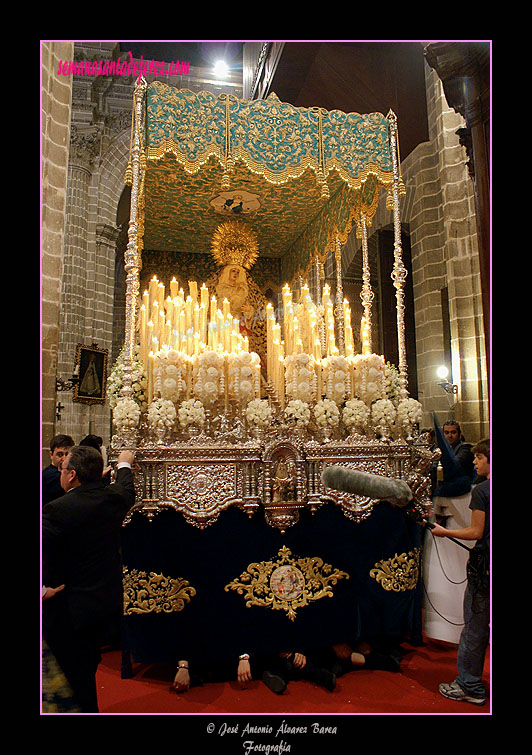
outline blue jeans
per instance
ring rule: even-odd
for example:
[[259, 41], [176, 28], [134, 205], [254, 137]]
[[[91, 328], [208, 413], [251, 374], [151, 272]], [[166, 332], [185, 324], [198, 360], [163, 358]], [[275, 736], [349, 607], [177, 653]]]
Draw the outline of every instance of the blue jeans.
[[485, 655], [489, 642], [490, 612], [490, 603], [489, 592], [476, 588], [472, 590], [468, 582], [464, 596], [464, 619], [465, 625], [461, 634], [457, 657], [458, 674], [456, 681], [467, 694], [479, 697], [485, 697], [485, 689], [482, 679]]

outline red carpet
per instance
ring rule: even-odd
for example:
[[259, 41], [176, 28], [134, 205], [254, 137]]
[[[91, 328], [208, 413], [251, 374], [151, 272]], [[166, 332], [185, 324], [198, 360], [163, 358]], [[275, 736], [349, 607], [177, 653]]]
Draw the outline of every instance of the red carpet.
[[[484, 671], [484, 678], [489, 698], [483, 707], [452, 701], [442, 697], [438, 691], [438, 683], [453, 681], [456, 675], [456, 648], [428, 639], [425, 645], [415, 648], [403, 642], [404, 655], [400, 674], [374, 670], [357, 670], [341, 677], [332, 693], [307, 681], [292, 682], [283, 695], [275, 695], [260, 681], [253, 682], [243, 691], [236, 682], [214, 683], [192, 688], [186, 694], [177, 694], [169, 689], [175, 670], [163, 664], [133, 664], [134, 678], [121, 680], [120, 673], [121, 655], [119, 651], [105, 651], [97, 675], [100, 714], [168, 714], [220, 716], [224, 714], [284, 714], [307, 714], [329, 716], [340, 714], [468, 714], [485, 715], [491, 713], [489, 694], [490, 657], [488, 651]], [[216, 720], [216, 727], [223, 725], [223, 717]]]

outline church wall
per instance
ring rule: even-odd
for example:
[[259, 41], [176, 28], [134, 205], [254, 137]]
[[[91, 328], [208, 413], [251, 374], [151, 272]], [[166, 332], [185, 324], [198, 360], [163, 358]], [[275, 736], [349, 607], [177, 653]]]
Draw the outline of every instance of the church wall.
[[[411, 244], [418, 387], [418, 397], [424, 408], [423, 425], [431, 427], [433, 410], [441, 421], [453, 416], [459, 420], [466, 438], [474, 441], [486, 436], [489, 430], [486, 360], [484, 348], [484, 326], [482, 312], [473, 184], [467, 169], [467, 156], [455, 132], [463, 123], [463, 118], [448, 106], [438, 75], [426, 65], [427, 103], [430, 141], [418, 145], [402, 163], [401, 168], [406, 194], [401, 200], [401, 223], [409, 231]], [[451, 361], [449, 379], [459, 387], [456, 397], [445, 393], [438, 383], [436, 368], [446, 362], [445, 325], [445, 312], [442, 306], [442, 291], [448, 288]], [[385, 208], [384, 192], [368, 233], [370, 250], [373, 236], [392, 222], [392, 213]], [[361, 242], [357, 238], [356, 249], [344, 263], [344, 269], [349, 265], [353, 254], [361, 254]]]
[[48, 42], [42, 44], [42, 88], [42, 247], [41, 270], [41, 335], [42, 415], [41, 419], [43, 455], [43, 465], [49, 464], [49, 442], [54, 434], [56, 403], [64, 394], [56, 394], [55, 386], [57, 371], [59, 321], [59, 309], [66, 207], [66, 193], [72, 90], [72, 83], [70, 78], [60, 78], [55, 75], [60, 60], [71, 59], [73, 52], [73, 42]]

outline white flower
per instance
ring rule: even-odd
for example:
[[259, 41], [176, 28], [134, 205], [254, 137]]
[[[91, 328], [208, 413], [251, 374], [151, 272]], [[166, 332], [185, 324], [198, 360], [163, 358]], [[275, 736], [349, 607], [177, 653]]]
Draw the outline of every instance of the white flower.
[[203, 426], [205, 419], [205, 410], [200, 400], [190, 399], [181, 403], [178, 412], [179, 423], [182, 428], [186, 428], [189, 425]]
[[296, 400], [308, 403], [315, 397], [317, 388], [317, 379], [315, 371], [315, 362], [313, 356], [306, 354], [295, 354], [286, 356], [284, 361], [285, 367], [285, 388], [286, 394]]
[[388, 399], [380, 399], [373, 404], [371, 411], [373, 419], [377, 426], [385, 426], [389, 427], [395, 422], [396, 411], [392, 402]]
[[267, 400], [254, 399], [248, 403], [246, 410], [246, 417], [249, 424], [262, 428], [265, 428], [270, 424], [272, 416], [272, 410]]
[[174, 404], [169, 400], [158, 398], [149, 405], [147, 418], [150, 426], [154, 428], [167, 429], [173, 427], [177, 414]]
[[422, 406], [420, 402], [412, 398], [407, 398], [400, 401], [397, 407], [396, 422], [398, 426], [399, 433], [403, 432], [408, 436], [410, 436], [414, 426], [421, 423], [422, 419]]
[[252, 383], [248, 380], [244, 380], [240, 382], [240, 392], [242, 393], [244, 397], [250, 396], [253, 392], [253, 387]]
[[308, 426], [310, 419], [310, 410], [307, 403], [296, 399], [288, 402], [284, 412], [285, 418], [289, 421], [301, 426]]
[[136, 401], [129, 397], [125, 397], [118, 400], [113, 410], [113, 421], [119, 431], [124, 429], [136, 427], [139, 421], [141, 412], [140, 408]]
[[325, 372], [325, 393], [327, 398], [339, 404], [343, 402], [345, 396], [349, 394], [350, 388], [349, 363], [344, 357], [336, 356], [330, 356], [322, 361]]
[[385, 387], [384, 371], [385, 367], [383, 357], [376, 354], [366, 354], [368, 355], [356, 354], [354, 361], [355, 368], [354, 377], [354, 390], [356, 397], [369, 406], [378, 399], [384, 398], [385, 394]]
[[338, 407], [335, 402], [329, 399], [324, 399], [317, 402], [314, 408], [314, 414], [318, 427], [336, 427], [339, 423], [340, 413]]
[[[140, 346], [135, 346], [133, 350], [133, 356], [131, 364], [131, 379], [132, 395], [130, 396], [142, 410], [146, 408], [147, 404], [147, 398], [146, 394], [147, 380], [146, 374], [143, 367], [140, 355]], [[118, 402], [122, 397], [122, 390], [124, 386], [124, 365], [125, 347], [123, 347], [112, 369], [108, 380], [106, 392], [111, 410], [114, 410]]]
[[362, 428], [368, 420], [370, 411], [364, 402], [358, 399], [349, 399], [346, 403], [342, 413], [342, 417], [344, 424], [348, 430], [357, 427]]
[[386, 362], [384, 371], [385, 383], [386, 397], [395, 404], [399, 401], [401, 387], [400, 382], [400, 375], [398, 369], [389, 362]]

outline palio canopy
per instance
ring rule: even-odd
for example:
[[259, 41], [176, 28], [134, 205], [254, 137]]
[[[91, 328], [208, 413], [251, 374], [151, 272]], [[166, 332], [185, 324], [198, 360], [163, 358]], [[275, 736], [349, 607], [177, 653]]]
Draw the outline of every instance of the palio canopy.
[[380, 113], [364, 115], [313, 108], [301, 108], [280, 102], [274, 93], [265, 100], [245, 101], [226, 94], [197, 93], [154, 82], [147, 87], [145, 102], [144, 152], [146, 159], [142, 184], [143, 246], [145, 250], [210, 253], [213, 235], [221, 222], [233, 216], [248, 224], [257, 234], [260, 256], [281, 258], [283, 279], [291, 280], [298, 274], [304, 274], [317, 256], [322, 262], [337, 240], [344, 244], [353, 225], [363, 212], [369, 223], [375, 212], [381, 188], [390, 188], [393, 182], [393, 166], [390, 137], [391, 120]]

